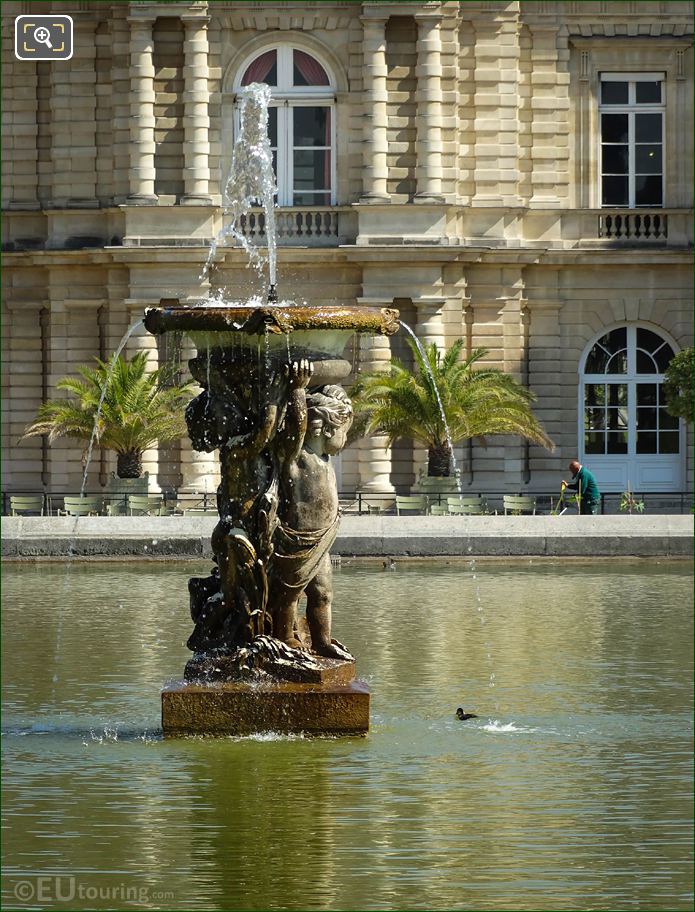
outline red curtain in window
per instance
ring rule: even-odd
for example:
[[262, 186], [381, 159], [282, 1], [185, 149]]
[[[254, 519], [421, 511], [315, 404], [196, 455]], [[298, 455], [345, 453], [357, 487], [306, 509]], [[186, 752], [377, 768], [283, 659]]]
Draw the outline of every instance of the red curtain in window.
[[327, 107], [326, 114], [325, 139], [324, 138], [325, 144], [328, 148], [324, 153], [324, 188], [331, 188], [331, 166], [330, 157], [331, 153], [330, 149], [331, 141], [331, 109]]
[[326, 86], [330, 85], [328, 77], [322, 66], [313, 58], [304, 52], [295, 49], [293, 52], [293, 58], [294, 64], [310, 86]]
[[242, 80], [241, 85], [246, 86], [252, 83], [262, 83], [268, 75], [276, 62], [276, 50], [270, 50], [261, 55], [253, 61], [247, 69]]

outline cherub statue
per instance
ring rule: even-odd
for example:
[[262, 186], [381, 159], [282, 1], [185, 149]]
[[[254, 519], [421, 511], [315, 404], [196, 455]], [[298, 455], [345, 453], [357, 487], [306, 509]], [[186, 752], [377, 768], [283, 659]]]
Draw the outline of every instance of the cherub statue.
[[327, 385], [306, 394], [313, 370], [311, 362], [304, 360], [291, 366], [290, 373], [290, 392], [284, 426], [276, 438], [275, 450], [279, 463], [280, 498], [271, 564], [269, 605], [272, 612], [274, 636], [291, 646], [301, 648], [303, 644], [297, 633], [297, 607], [302, 593], [306, 592], [307, 604], [306, 614], [313, 652], [323, 656], [348, 660], [353, 657], [331, 638], [332, 571], [329, 550], [336, 536], [339, 522], [339, 509], [336, 479], [330, 458], [344, 448], [353, 417], [351, 402], [343, 389], [336, 385]]

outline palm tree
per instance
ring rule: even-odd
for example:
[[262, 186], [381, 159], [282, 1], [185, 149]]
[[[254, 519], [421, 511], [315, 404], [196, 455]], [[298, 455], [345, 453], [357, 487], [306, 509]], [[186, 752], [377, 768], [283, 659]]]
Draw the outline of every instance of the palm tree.
[[[409, 344], [415, 359], [415, 370], [411, 371], [396, 359], [392, 359], [389, 372], [364, 374], [351, 390], [358, 425], [363, 433], [379, 433], [387, 436], [389, 446], [398, 439], [412, 439], [426, 446], [428, 451], [428, 476], [448, 477], [451, 471], [452, 457], [450, 445], [469, 438], [478, 438], [485, 444], [485, 437], [497, 434], [515, 434], [551, 450], [555, 447], [530, 407], [537, 397], [512, 377], [497, 369], [487, 367], [473, 368], [489, 351], [484, 348], [477, 349], [467, 358], [460, 360], [464, 340], [457, 340], [443, 355], [434, 342], [421, 351], [409, 338]], [[447, 440], [447, 424], [450, 436]]]
[[56, 387], [73, 395], [72, 399], [49, 401], [39, 407], [36, 420], [26, 429], [22, 439], [38, 435], [48, 435], [49, 444], [63, 435], [85, 441], [85, 454], [93, 432], [100, 401], [104, 395], [97, 425], [95, 444], [117, 452], [117, 475], [122, 478], [139, 478], [142, 472], [142, 453], [156, 443], [168, 442], [182, 437], [186, 431], [184, 409], [192, 394], [191, 385], [174, 385], [170, 369], [163, 368], [147, 373], [147, 352], [137, 352], [129, 362], [120, 355], [107, 364], [96, 357], [97, 367], [82, 366], [77, 369], [80, 377], [63, 377]]

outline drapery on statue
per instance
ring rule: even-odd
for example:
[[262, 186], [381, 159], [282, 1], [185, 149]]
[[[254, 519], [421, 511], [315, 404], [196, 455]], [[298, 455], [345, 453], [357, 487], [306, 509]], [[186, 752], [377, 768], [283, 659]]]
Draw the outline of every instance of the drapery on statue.
[[[284, 660], [292, 662], [293, 650], [310, 648], [316, 655], [349, 661], [353, 657], [331, 637], [332, 572], [329, 551], [337, 533], [339, 514], [336, 481], [329, 457], [343, 449], [352, 419], [352, 407], [344, 389], [327, 384], [306, 394], [314, 369], [307, 359], [288, 365], [260, 365], [247, 356], [242, 371], [238, 352], [213, 348], [190, 362], [191, 373], [205, 389], [187, 408], [186, 419], [194, 449], [206, 451], [220, 450], [221, 482], [218, 491], [219, 520], [211, 538], [217, 566], [210, 577], [190, 579], [191, 614], [196, 626], [187, 644], [196, 654], [213, 651], [230, 653], [269, 633], [287, 647]], [[302, 633], [297, 618], [298, 602], [305, 591], [307, 598], [307, 620], [310, 637]]]

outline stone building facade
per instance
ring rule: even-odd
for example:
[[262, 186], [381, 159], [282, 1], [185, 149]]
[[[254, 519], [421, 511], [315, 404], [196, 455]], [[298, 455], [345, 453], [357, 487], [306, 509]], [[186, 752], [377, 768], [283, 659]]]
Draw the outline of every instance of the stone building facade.
[[[75, 492], [81, 480], [80, 448], [74, 442], [16, 441], [58, 379], [96, 355], [107, 356], [146, 307], [167, 298], [198, 302], [212, 291], [200, 274], [211, 239], [222, 226], [221, 188], [229, 167], [239, 89], [254, 77], [273, 83], [273, 125], [279, 184], [280, 296], [319, 303], [395, 305], [422, 340], [489, 348], [488, 362], [514, 374], [538, 395], [537, 411], [557, 445], [554, 454], [507, 437], [458, 447], [464, 485], [472, 491], [554, 491], [570, 457], [586, 458], [605, 490], [691, 490], [692, 440], [659, 406], [659, 383], [670, 354], [692, 343], [692, 5], [686, 2], [267, 2], [149, 2], [3, 3], [4, 490]], [[342, 491], [406, 491], [415, 484], [424, 454], [405, 441], [386, 451], [382, 438], [367, 438], [345, 451], [340, 466]], [[26, 13], [70, 12], [75, 24], [72, 60], [28, 63], [14, 58], [14, 17]], [[146, 454], [152, 488], [215, 489], [213, 457], [196, 453], [184, 442]], [[224, 249], [212, 281], [239, 299], [260, 286], [239, 246]], [[384, 366], [392, 349], [408, 358], [405, 341], [361, 338], [351, 352], [356, 369]], [[155, 340], [138, 328], [125, 349], [151, 351], [151, 362], [190, 355], [187, 340]], [[90, 467], [89, 487], [96, 492], [114, 466], [106, 453]], [[247, 231], [261, 231], [260, 220], [251, 219]]]

